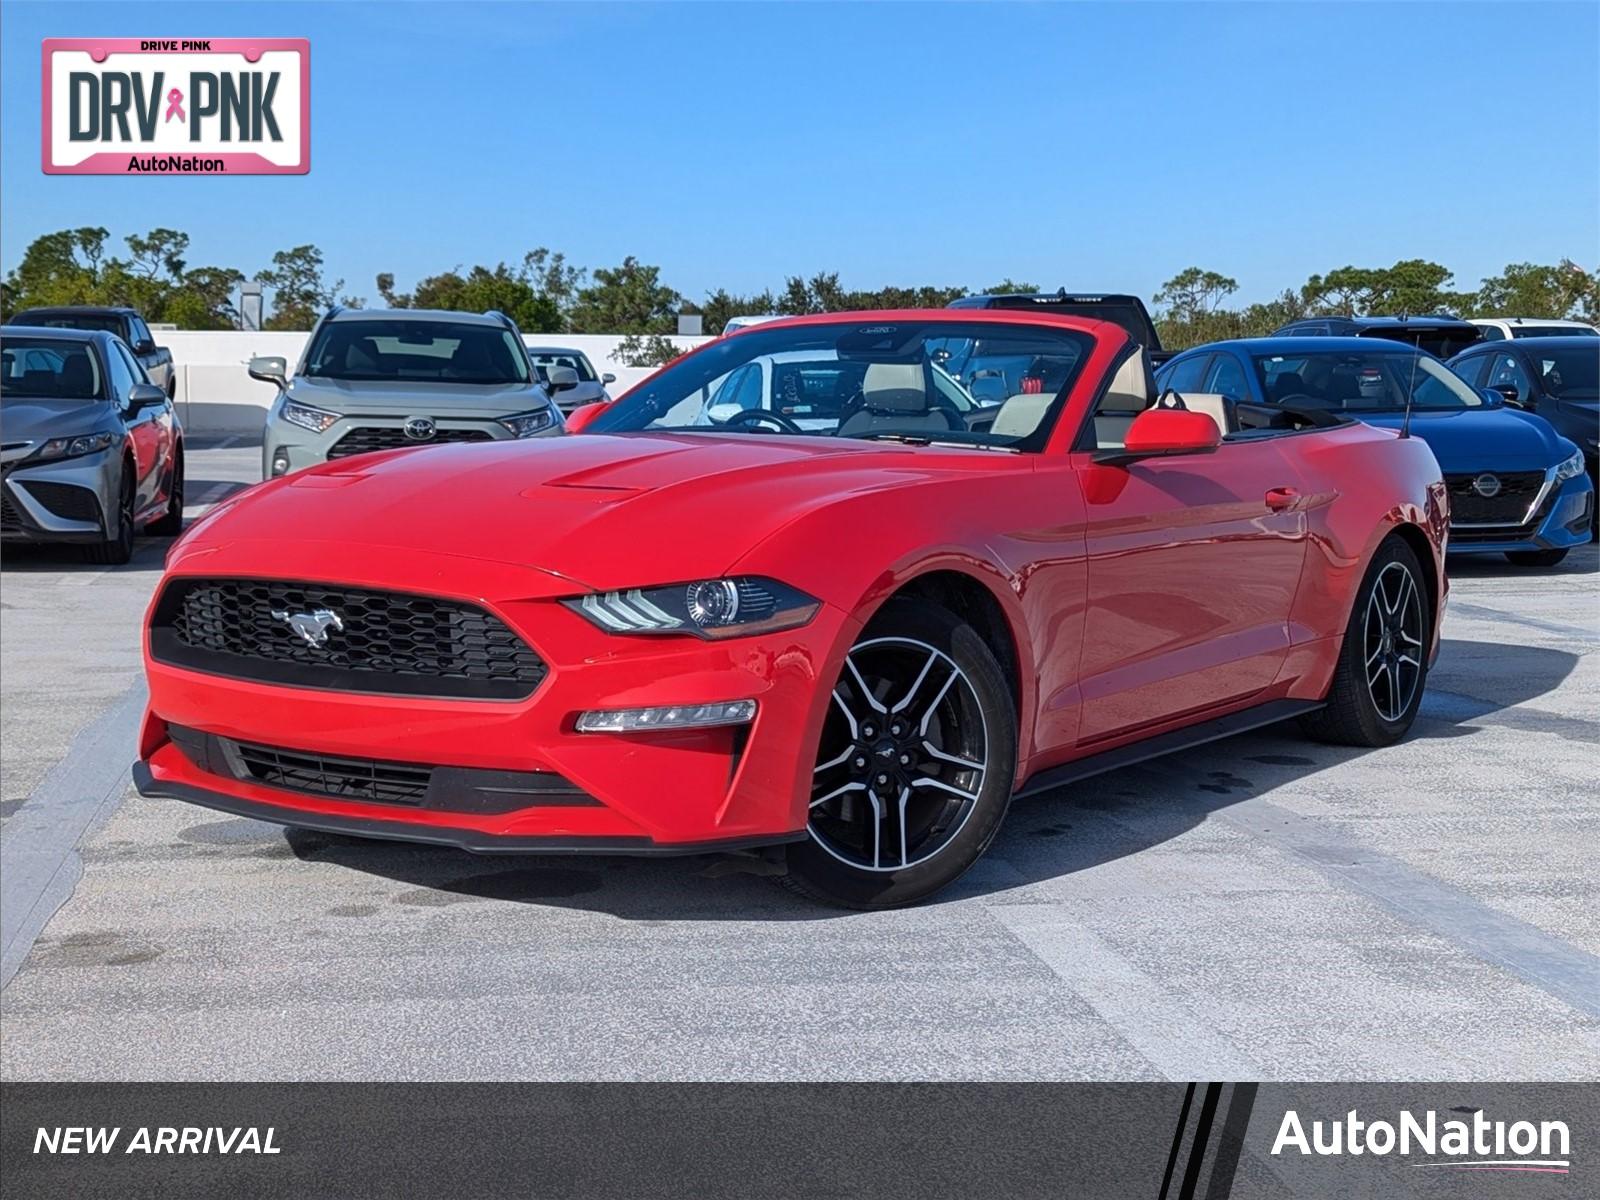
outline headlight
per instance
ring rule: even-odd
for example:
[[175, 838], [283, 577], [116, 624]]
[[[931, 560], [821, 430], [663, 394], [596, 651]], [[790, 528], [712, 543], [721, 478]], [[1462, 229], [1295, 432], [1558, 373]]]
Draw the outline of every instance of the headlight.
[[514, 438], [524, 438], [532, 436], [552, 426], [554, 419], [550, 408], [545, 408], [497, 419], [498, 423], [510, 432]]
[[323, 433], [341, 418], [341, 414], [335, 413], [285, 398], [281, 414], [282, 418], [288, 422], [316, 433]]
[[592, 594], [564, 603], [604, 630], [619, 634], [685, 634], [712, 639], [742, 636], [796, 627], [810, 621], [821, 605], [815, 598], [773, 580], [754, 577], [707, 580], [669, 586]]
[[1572, 455], [1554, 468], [1554, 478], [1556, 483], [1560, 483], [1584, 473], [1585, 465], [1581, 451], [1575, 451]]
[[119, 439], [119, 435], [112, 431], [100, 431], [73, 437], [49, 439], [28, 457], [34, 460], [58, 460], [86, 455], [106, 449]]

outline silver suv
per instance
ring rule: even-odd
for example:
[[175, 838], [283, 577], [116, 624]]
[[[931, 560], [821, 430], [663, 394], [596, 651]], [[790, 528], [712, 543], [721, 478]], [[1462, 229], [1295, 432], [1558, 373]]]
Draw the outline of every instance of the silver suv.
[[564, 432], [562, 417], [538, 377], [513, 321], [498, 312], [475, 314], [427, 310], [334, 310], [319, 321], [291, 378], [284, 357], [260, 356], [251, 359], [249, 375], [277, 385], [280, 393], [269, 410], [263, 438], [263, 477], [275, 477], [332, 459], [374, 451], [446, 442], [485, 441], [554, 435]]

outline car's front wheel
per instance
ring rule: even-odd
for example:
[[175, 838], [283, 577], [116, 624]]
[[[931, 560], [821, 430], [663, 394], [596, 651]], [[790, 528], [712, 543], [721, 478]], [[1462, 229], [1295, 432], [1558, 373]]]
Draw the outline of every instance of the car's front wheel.
[[180, 448], [175, 455], [169, 487], [169, 498], [166, 510], [160, 518], [148, 527], [148, 532], [159, 537], [175, 537], [182, 531], [183, 521], [185, 478], [185, 467], [183, 454]]
[[1517, 566], [1542, 568], [1556, 566], [1567, 557], [1568, 551], [1565, 547], [1532, 551], [1516, 551], [1506, 552], [1505, 556], [1510, 563]]
[[115, 523], [108, 522], [105, 540], [84, 546], [84, 555], [89, 562], [97, 564], [118, 565], [130, 562], [134, 544], [135, 492], [132, 465], [125, 463], [120, 478], [116, 513], [112, 514]]
[[973, 629], [936, 604], [897, 599], [884, 606], [849, 653], [832, 693], [813, 775], [806, 840], [789, 848], [787, 885], [815, 899], [852, 908], [888, 908], [921, 901], [954, 881], [978, 859], [996, 835], [1010, 801], [1016, 764], [1017, 722], [1010, 691], [993, 653]]

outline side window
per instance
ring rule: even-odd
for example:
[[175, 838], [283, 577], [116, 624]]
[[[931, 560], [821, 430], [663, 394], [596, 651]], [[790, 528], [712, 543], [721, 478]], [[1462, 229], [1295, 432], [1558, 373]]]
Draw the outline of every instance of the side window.
[[[759, 364], [751, 363], [738, 369], [724, 381], [712, 398], [711, 407], [724, 410], [734, 409], [745, 410], [760, 407], [761, 397], [761, 369]], [[726, 412], [721, 419], [726, 419]]]
[[1476, 388], [1480, 386], [1483, 375], [1489, 356], [1483, 355], [1471, 356], [1450, 365], [1453, 371], [1472, 387]]
[[148, 373], [140, 362], [131, 353], [125, 346], [117, 345], [118, 353], [132, 373], [134, 382], [141, 383], [150, 383]]
[[1204, 384], [1199, 390], [1208, 393], [1222, 394], [1236, 401], [1242, 401], [1250, 398], [1243, 369], [1236, 357], [1230, 353], [1219, 353], [1214, 356]]
[[1483, 341], [1491, 341], [1506, 340], [1506, 336], [1503, 330], [1498, 326], [1490, 325], [1481, 327]]
[[1202, 391], [1201, 382], [1205, 376], [1207, 367], [1214, 356], [1203, 354], [1198, 354], [1169, 365], [1157, 379], [1158, 392], [1164, 392], [1169, 389], [1181, 393]]
[[1515, 389], [1517, 403], [1526, 403], [1531, 400], [1533, 392], [1532, 382], [1519, 360], [1515, 356], [1507, 354], [1499, 354], [1494, 356], [1492, 365], [1486, 386], [1499, 390], [1508, 387]]
[[138, 380], [132, 361], [127, 352], [120, 343], [112, 343], [110, 348], [108, 368], [113, 393], [112, 398], [114, 403], [121, 404], [126, 401], [129, 390]]

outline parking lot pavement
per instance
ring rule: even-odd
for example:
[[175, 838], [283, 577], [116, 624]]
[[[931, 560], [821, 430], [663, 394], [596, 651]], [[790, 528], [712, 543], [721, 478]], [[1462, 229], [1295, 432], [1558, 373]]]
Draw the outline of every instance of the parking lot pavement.
[[[1594, 781], [1600, 721], [1596, 547], [1589, 545], [1553, 572], [1456, 562], [1444, 648], [1413, 736], [1375, 753], [1319, 746], [1278, 727], [1018, 803], [989, 856], [939, 903], [885, 914], [849, 914], [813, 907], [719, 860], [514, 860], [300, 833], [129, 793], [91, 794], [132, 752], [138, 622], [162, 554], [151, 542], [130, 568], [96, 572], [58, 556], [8, 557], [3, 578], [7, 852], [16, 831], [60, 830], [60, 812], [79, 813], [83, 872], [4, 990], [0, 1070], [6, 1079], [548, 1079], [1593, 1078], [1600, 1074], [1600, 816]], [[194, 452], [190, 477], [224, 482], [254, 478], [253, 449]]]

